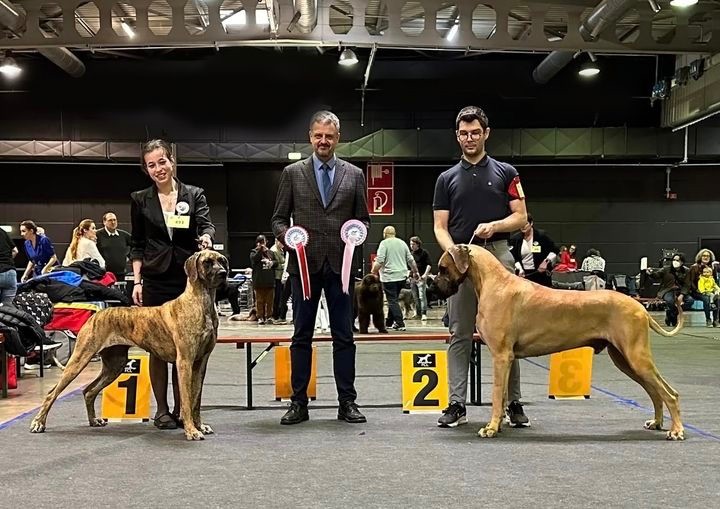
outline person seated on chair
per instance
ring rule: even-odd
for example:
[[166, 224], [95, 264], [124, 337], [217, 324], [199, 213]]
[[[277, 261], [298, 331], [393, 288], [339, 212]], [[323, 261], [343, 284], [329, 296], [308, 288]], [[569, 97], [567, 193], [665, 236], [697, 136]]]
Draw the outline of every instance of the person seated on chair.
[[692, 299], [688, 294], [690, 289], [689, 270], [684, 264], [685, 260], [683, 253], [677, 253], [673, 255], [670, 267], [658, 269], [650, 268], [646, 269], [646, 273], [651, 277], [661, 281], [660, 287], [657, 296], [666, 302], [666, 313], [665, 324], [668, 326], [676, 326], [677, 322], [678, 312], [676, 302], [679, 301], [688, 305], [692, 303]]
[[606, 262], [597, 249], [592, 248], [587, 251], [586, 256], [582, 263], [580, 271], [590, 272], [606, 280], [605, 269]]
[[527, 213], [527, 223], [522, 227], [520, 232], [513, 235], [508, 239], [509, 250], [515, 261], [515, 273], [520, 276], [544, 286], [551, 287], [550, 268], [557, 258], [558, 249], [553, 240], [542, 230], [534, 228], [534, 221], [530, 213]]
[[[718, 299], [720, 295], [720, 289], [714, 276], [712, 266], [705, 266], [701, 275], [698, 279], [697, 286], [698, 292], [704, 304], [704, 309], [707, 327], [719, 327], [718, 312]], [[713, 316], [711, 321], [711, 311]]]
[[703, 309], [705, 313], [708, 326], [712, 326], [712, 322], [710, 318], [712, 298], [712, 293], [706, 295], [699, 287], [699, 280], [704, 272], [704, 268], [710, 268], [712, 279], [717, 280], [718, 275], [715, 254], [710, 250], [705, 248], [698, 251], [695, 257], [695, 262], [690, 268], [689, 272], [690, 296], [695, 300], [701, 300], [703, 303]]

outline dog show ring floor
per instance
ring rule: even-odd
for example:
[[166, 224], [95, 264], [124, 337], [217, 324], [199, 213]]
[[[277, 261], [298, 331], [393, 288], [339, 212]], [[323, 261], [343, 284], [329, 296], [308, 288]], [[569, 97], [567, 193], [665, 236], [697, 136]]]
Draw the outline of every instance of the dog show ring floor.
[[[672, 339], [651, 333], [651, 345], [658, 370], [679, 393], [686, 438], [685, 442], [667, 442], [664, 432], [643, 430], [643, 422], [652, 417], [652, 404], [643, 389], [614, 367], [605, 351], [593, 358], [591, 398], [582, 400], [548, 399], [548, 356], [521, 360], [523, 403], [532, 427], [520, 429], [505, 427], [496, 439], [479, 438], [477, 432], [490, 416], [491, 363], [486, 348], [482, 347], [482, 406], [467, 406], [469, 424], [452, 429], [436, 427], [439, 413], [403, 413], [401, 407], [400, 352], [407, 350], [446, 350], [445, 343], [358, 343], [356, 366], [357, 401], [368, 422], [354, 425], [338, 420], [330, 343], [318, 343], [318, 399], [310, 403], [310, 421], [292, 426], [279, 425], [288, 403], [275, 401], [273, 351], [253, 370], [255, 410], [245, 410], [245, 351], [219, 343], [210, 358], [202, 400], [204, 420], [216, 430], [202, 442], [186, 442], [182, 430], [160, 431], [150, 422], [111, 422], [104, 428], [88, 427], [81, 390], [98, 373], [99, 363], [92, 363], [51, 409], [45, 434], [29, 434], [30, 422], [45, 394], [60, 376], [57, 367], [47, 371], [44, 379], [26, 373], [8, 399], [0, 399], [0, 439], [5, 459], [0, 491], [1, 507], [210, 507], [375, 508], [467, 506], [472, 507], [579, 507], [686, 508], [715, 507], [720, 493], [720, 329], [690, 326]], [[292, 325], [259, 326], [252, 322], [229, 322], [222, 317], [219, 336], [292, 334]], [[429, 321], [407, 320], [408, 333], [447, 331], [432, 312]], [[652, 313], [661, 323], [663, 314]]]

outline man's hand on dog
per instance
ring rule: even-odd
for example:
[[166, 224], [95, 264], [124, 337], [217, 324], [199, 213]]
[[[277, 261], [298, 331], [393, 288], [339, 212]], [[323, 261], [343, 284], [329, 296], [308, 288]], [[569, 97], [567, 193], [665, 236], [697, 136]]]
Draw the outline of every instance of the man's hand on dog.
[[474, 231], [474, 235], [479, 238], [486, 239], [492, 237], [495, 232], [495, 225], [492, 223], [480, 223]]

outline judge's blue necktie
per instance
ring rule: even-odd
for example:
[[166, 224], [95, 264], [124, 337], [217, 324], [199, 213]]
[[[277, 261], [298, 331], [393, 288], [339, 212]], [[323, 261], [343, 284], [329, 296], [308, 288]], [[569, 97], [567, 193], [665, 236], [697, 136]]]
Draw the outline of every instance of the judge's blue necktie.
[[324, 206], [327, 207], [329, 202], [330, 194], [331, 189], [332, 185], [329, 174], [330, 168], [326, 163], [321, 166], [322, 174], [322, 179], [321, 177], [323, 196]]

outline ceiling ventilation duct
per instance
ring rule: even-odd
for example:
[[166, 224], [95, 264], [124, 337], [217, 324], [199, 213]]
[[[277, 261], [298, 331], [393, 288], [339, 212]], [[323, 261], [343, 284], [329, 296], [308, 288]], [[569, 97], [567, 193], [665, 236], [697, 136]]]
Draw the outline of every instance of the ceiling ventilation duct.
[[[49, 60], [72, 76], [77, 78], [82, 76], [85, 72], [85, 64], [66, 48], [62, 47], [53, 48], [49, 47], [47, 48], [39, 48], [38, 52], [44, 56]], [[4, 0], [0, 0], [0, 28], [4, 27], [14, 33], [22, 33], [25, 29], [25, 13], [16, 8], [13, 4]]]
[[[587, 41], [595, 40], [604, 30], [613, 25], [629, 10], [636, 5], [637, 0], [604, 0], [592, 11], [581, 25], [580, 30], [581, 36]], [[575, 52], [569, 51], [553, 51], [532, 71], [533, 79], [540, 84], [545, 84], [574, 59]]]
[[296, 25], [300, 33], [307, 33], [311, 32], [315, 29], [317, 22], [317, 0], [294, 0], [295, 11], [300, 15]]

